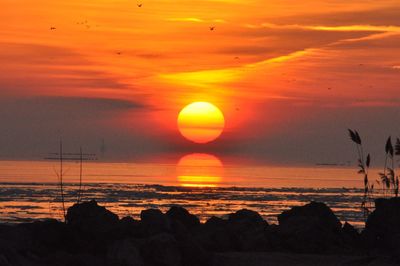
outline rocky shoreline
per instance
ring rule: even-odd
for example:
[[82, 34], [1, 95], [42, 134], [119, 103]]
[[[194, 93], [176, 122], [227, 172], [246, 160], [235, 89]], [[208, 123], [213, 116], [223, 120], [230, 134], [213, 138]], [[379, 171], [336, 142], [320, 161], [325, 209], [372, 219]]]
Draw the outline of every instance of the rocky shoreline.
[[204, 223], [182, 207], [174, 206], [164, 213], [157, 209], [142, 210], [140, 221], [127, 216], [121, 219], [115, 214], [100, 206], [94, 201], [76, 204], [68, 209], [65, 223], [55, 220], [49, 220], [20, 224], [0, 224], [0, 266], [60, 265], [105, 266], [111, 265], [122, 266], [134, 265], [146, 266], [251, 265], [400, 265], [400, 198], [376, 199], [376, 208], [367, 219], [365, 229], [360, 232], [347, 222], [343, 224], [324, 203], [314, 202], [285, 211], [278, 216], [279, 224], [269, 224], [256, 212], [245, 209], [229, 214], [227, 219], [213, 217]]

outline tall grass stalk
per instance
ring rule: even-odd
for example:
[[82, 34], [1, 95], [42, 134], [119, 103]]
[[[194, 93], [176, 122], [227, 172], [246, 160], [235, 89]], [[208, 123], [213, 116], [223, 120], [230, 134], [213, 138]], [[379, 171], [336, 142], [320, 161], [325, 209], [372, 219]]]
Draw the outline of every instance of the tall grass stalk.
[[361, 138], [358, 132], [355, 130], [348, 129], [351, 140], [356, 144], [358, 156], [358, 168], [359, 166], [358, 174], [362, 174], [364, 178], [364, 188], [363, 199], [361, 204], [361, 208], [366, 219], [370, 212], [373, 205], [373, 193], [374, 187], [373, 183], [369, 183], [369, 171], [371, 160], [370, 153], [365, 158], [364, 151]]
[[[400, 140], [398, 137], [396, 140], [396, 144], [397, 145], [393, 146], [391, 136], [389, 136], [386, 142], [385, 149], [385, 159], [384, 163], [383, 172], [379, 173], [380, 180], [376, 180], [377, 184], [382, 186], [381, 193], [382, 197], [387, 197], [393, 195], [398, 198], [399, 194], [399, 175], [396, 174], [395, 157], [400, 154]], [[358, 165], [359, 169], [358, 173], [364, 175], [364, 192], [362, 204], [362, 208], [364, 212], [364, 215], [368, 215], [373, 204], [374, 183], [369, 182], [368, 175], [368, 171], [370, 167], [371, 158], [369, 153], [364, 161], [364, 154], [362, 142], [359, 133], [355, 130], [349, 130], [349, 134], [352, 141], [356, 144], [358, 156]]]

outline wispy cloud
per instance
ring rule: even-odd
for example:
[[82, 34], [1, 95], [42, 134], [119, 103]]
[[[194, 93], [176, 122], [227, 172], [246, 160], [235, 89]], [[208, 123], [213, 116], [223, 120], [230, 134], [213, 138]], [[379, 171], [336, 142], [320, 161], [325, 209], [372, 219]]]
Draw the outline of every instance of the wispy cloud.
[[400, 32], [400, 26], [387, 26], [365, 25], [347, 25], [335, 26], [313, 25], [303, 25], [297, 24], [281, 25], [269, 23], [262, 23], [260, 24], [245, 24], [245, 28], [246, 27], [254, 29], [261, 28], [284, 29], [294, 29], [305, 30], [328, 31], [357, 31], [378, 32]]
[[199, 18], [189, 17], [185, 18], [170, 18], [166, 19], [166, 21], [177, 22], [196, 22], [201, 23], [199, 22], [204, 22], [204, 20]]
[[175, 22], [187, 22], [204, 23], [225, 23], [227, 22], [223, 19], [211, 19], [207, 20], [199, 18], [193, 17], [182, 17], [180, 18], [167, 18], [166, 21]]
[[289, 54], [280, 56], [262, 61], [256, 63], [250, 64], [245, 65], [245, 67], [249, 67], [252, 68], [264, 65], [276, 63], [282, 63], [305, 55], [310, 52], [312, 51], [310, 50], [301, 50]]

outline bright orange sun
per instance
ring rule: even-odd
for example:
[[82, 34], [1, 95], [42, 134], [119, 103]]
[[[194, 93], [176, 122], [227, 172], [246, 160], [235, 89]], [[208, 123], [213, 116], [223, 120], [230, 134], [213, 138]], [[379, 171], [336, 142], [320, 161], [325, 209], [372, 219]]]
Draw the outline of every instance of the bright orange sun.
[[188, 105], [181, 110], [178, 117], [178, 127], [181, 134], [187, 139], [194, 142], [204, 144], [213, 141], [219, 137], [222, 133], [225, 126], [225, 120], [222, 112], [214, 105], [210, 103], [206, 102], [195, 102]]

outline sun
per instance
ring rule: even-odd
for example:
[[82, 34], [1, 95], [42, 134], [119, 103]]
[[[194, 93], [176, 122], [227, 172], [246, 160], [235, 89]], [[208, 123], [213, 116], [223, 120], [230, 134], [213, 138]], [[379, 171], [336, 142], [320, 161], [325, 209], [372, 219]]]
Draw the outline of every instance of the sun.
[[201, 144], [208, 143], [213, 141], [217, 139], [222, 133], [224, 129], [225, 125], [225, 121], [224, 116], [220, 109], [214, 105], [208, 102], [195, 102], [188, 105], [181, 110], [178, 116], [178, 128], [183, 137], [193, 142]]

